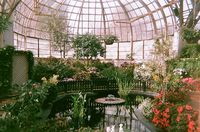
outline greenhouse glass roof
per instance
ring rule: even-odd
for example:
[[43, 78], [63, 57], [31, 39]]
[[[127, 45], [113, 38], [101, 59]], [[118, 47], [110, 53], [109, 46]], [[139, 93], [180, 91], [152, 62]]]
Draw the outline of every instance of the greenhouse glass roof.
[[[94, 34], [99, 36], [103, 36], [109, 34], [115, 35], [119, 38], [119, 42], [127, 44], [127, 47], [131, 47], [133, 42], [137, 42], [151, 40], [160, 36], [167, 35], [173, 35], [177, 28], [179, 24], [178, 19], [175, 15], [173, 10], [180, 7], [177, 0], [22, 0], [15, 10], [14, 15], [14, 22], [15, 42], [18, 48], [25, 49], [29, 48], [33, 48], [36, 50], [33, 52], [38, 52], [36, 47], [32, 46], [31, 47], [31, 43], [39, 45], [40, 42], [40, 46], [41, 50], [44, 44], [48, 45], [46, 41], [50, 38], [46, 30], [42, 27], [46, 24], [44, 20], [47, 17], [53, 14], [56, 14], [60, 16], [65, 20], [67, 24], [66, 26], [69, 30], [71, 36], [88, 33]], [[191, 0], [184, 0], [184, 17], [187, 17], [192, 7]]]

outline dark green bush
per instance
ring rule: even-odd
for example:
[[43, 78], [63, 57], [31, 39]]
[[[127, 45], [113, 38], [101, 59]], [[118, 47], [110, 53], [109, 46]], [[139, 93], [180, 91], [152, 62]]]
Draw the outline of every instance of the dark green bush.
[[96, 67], [99, 71], [101, 71], [108, 68], [113, 68], [114, 66], [112, 63], [108, 62], [100, 62], [100, 60], [96, 60], [92, 62], [91, 65], [92, 67]]
[[34, 69], [33, 80], [37, 82], [41, 82], [41, 78], [43, 77], [50, 78], [53, 74], [58, 75], [59, 75], [59, 79], [63, 80], [61, 79], [72, 77], [75, 73], [76, 72], [75, 69], [71, 68], [68, 64], [66, 64], [62, 61], [58, 59], [47, 59], [46, 61], [42, 60], [44, 61], [39, 61], [34, 67]]
[[198, 30], [197, 30], [190, 28], [184, 28], [182, 35], [183, 39], [184, 39], [188, 42], [186, 43], [197, 43], [200, 38], [200, 31]]
[[180, 55], [181, 58], [195, 58], [200, 57], [200, 45], [196, 44], [186, 44], [183, 48]]
[[101, 71], [100, 72], [100, 76], [106, 78], [111, 79], [115, 79], [116, 74], [117, 70], [117, 68], [113, 67], [108, 67], [110, 68], [106, 68]]

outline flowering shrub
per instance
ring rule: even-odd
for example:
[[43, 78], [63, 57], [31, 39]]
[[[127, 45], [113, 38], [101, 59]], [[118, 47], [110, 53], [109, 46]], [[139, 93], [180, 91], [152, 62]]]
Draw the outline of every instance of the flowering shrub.
[[193, 78], [189, 77], [188, 78], [184, 78], [183, 77], [182, 82], [189, 84], [192, 84], [194, 82]]
[[175, 131], [177, 130], [182, 131], [193, 132], [197, 129], [196, 128], [197, 125], [195, 121], [197, 120], [197, 112], [194, 111], [192, 107], [188, 104], [184, 105], [180, 104], [179, 104], [175, 105], [175, 106], [171, 108], [171, 116], [172, 114], [171, 120], [171, 124], [169, 128], [170, 131]]
[[148, 117], [150, 120], [156, 127], [164, 129], [170, 132], [179, 131], [195, 132], [197, 126], [196, 122], [198, 115], [197, 117], [197, 112], [193, 110], [192, 106], [191, 106], [188, 104], [179, 103], [167, 102], [162, 103], [161, 99], [163, 95], [161, 94], [159, 94], [153, 102], [153, 105], [151, 109], [151, 113], [149, 117]]

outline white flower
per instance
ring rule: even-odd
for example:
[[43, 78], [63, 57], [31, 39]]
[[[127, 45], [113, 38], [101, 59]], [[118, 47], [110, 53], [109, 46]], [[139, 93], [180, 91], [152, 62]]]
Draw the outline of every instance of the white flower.
[[39, 100], [37, 99], [35, 99], [35, 102], [39, 102]]

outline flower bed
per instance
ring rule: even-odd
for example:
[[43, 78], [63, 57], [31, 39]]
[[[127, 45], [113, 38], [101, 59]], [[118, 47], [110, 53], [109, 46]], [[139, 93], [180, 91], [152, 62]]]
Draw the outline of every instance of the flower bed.
[[[149, 115], [145, 116], [157, 127], [161, 129], [164, 131], [172, 132], [176, 131], [177, 132], [181, 131], [194, 132], [197, 130], [197, 126], [198, 112], [194, 110], [192, 106], [187, 102], [188, 91], [194, 90], [196, 87], [196, 85], [193, 85], [196, 81], [191, 78], [187, 78], [180, 80], [186, 85], [183, 85], [177, 89], [178, 88], [171, 88], [167, 90], [165, 94], [161, 92], [153, 101], [149, 110], [151, 111]], [[163, 101], [163, 96], [165, 96], [165, 101]]]

